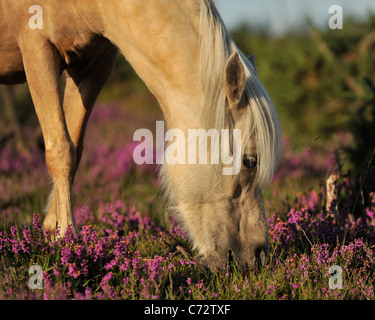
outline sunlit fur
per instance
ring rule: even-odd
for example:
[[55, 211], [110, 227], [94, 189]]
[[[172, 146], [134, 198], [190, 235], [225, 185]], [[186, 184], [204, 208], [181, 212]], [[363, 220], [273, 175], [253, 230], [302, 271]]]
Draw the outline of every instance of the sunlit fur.
[[[164, 114], [167, 127], [180, 129], [186, 134], [189, 129], [242, 129], [242, 154], [258, 159], [257, 169], [243, 167], [236, 176], [223, 176], [220, 165], [165, 164], [161, 171], [165, 193], [190, 235], [195, 247], [212, 270], [225, 266], [230, 252], [242, 271], [257, 261], [264, 263], [268, 253], [269, 236], [261, 189], [274, 173], [281, 154], [281, 135], [277, 116], [271, 101], [256, 75], [256, 68], [235, 45], [212, 0], [85, 0], [43, 1], [40, 5], [43, 9], [43, 29], [34, 30], [28, 27], [30, 16], [28, 8], [36, 4], [31, 0], [0, 0], [0, 83], [11, 84], [27, 81], [43, 134], [46, 150], [46, 163], [54, 183], [47, 214], [42, 227], [53, 232], [58, 227], [62, 237], [70, 224], [75, 226], [72, 202], [72, 185], [82, 153], [85, 130], [92, 109], [99, 93], [111, 72], [118, 50], [123, 54], [157, 99]], [[62, 73], [66, 81], [64, 93], [60, 94], [60, 80]]]

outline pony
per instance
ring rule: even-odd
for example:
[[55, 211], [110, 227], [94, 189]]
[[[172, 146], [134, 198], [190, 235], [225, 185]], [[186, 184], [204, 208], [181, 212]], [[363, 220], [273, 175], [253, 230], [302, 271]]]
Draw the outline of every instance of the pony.
[[[241, 171], [236, 175], [223, 175], [221, 169], [224, 165], [212, 165], [166, 164], [161, 168], [162, 188], [168, 199], [168, 205], [177, 212], [203, 262], [213, 270], [224, 267], [231, 258], [242, 271], [257, 264], [264, 264], [268, 254], [269, 240], [267, 221], [262, 196], [262, 189], [269, 181], [277, 168], [281, 155], [281, 131], [277, 113], [271, 99], [258, 78], [254, 55], [247, 58], [232, 39], [213, 1], [209, 0], [88, 0], [42, 1], [37, 17], [31, 15], [35, 0], [0, 0], [0, 84], [13, 84], [27, 81], [44, 139], [46, 165], [53, 181], [43, 228], [52, 232], [59, 228], [62, 236], [70, 225], [77, 232], [72, 206], [72, 184], [82, 155], [86, 125], [95, 102], [114, 66], [118, 51], [122, 53], [158, 100], [168, 128], [177, 128], [185, 132], [189, 129], [241, 129]], [[65, 90], [60, 94], [59, 85], [61, 76], [65, 78]], [[41, 19], [34, 28], [29, 26], [32, 19]], [[233, 152], [233, 145], [228, 146]]]

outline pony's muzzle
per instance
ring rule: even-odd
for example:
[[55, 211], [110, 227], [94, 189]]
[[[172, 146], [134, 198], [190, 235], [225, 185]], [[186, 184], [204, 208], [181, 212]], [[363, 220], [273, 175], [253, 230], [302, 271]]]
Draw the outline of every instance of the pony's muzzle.
[[229, 249], [229, 255], [228, 259], [229, 262], [234, 261], [238, 270], [245, 274], [251, 271], [259, 271], [265, 266], [268, 254], [268, 246], [263, 245], [259, 246], [256, 246], [245, 253], [244, 252], [240, 253], [235, 253]]
[[265, 266], [266, 261], [268, 254], [268, 248], [262, 246], [255, 249], [253, 260], [250, 264], [253, 269], [258, 269], [258, 270]]

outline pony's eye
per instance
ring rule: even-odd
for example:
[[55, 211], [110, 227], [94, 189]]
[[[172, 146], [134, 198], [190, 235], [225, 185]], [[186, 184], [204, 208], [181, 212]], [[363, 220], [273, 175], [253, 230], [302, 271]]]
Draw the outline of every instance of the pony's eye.
[[243, 164], [246, 168], [251, 169], [256, 167], [257, 165], [257, 158], [256, 156], [244, 155], [243, 158]]

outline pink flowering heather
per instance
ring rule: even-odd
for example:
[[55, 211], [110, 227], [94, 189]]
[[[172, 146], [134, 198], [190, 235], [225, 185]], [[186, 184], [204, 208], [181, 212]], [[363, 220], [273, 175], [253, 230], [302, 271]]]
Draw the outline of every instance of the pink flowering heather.
[[[36, 149], [28, 155], [22, 155], [14, 148], [7, 146], [0, 152], [0, 299], [179, 299], [374, 299], [375, 242], [375, 190], [366, 195], [367, 201], [353, 209], [358, 192], [349, 176], [345, 176], [338, 182], [338, 200], [326, 211], [324, 187], [316, 185], [313, 191], [300, 191], [280, 200], [268, 210], [269, 217], [270, 253], [265, 266], [260, 270], [250, 270], [242, 275], [232, 262], [226, 269], [213, 273], [202, 264], [197, 252], [193, 250], [187, 233], [178, 222], [178, 217], [164, 213], [165, 205], [157, 194], [157, 166], [136, 166], [131, 158], [135, 145], [131, 140], [132, 131], [122, 135], [118, 133], [125, 131], [123, 117], [127, 117], [135, 128], [144, 126], [116, 105], [97, 107], [89, 124], [84, 156], [75, 180], [74, 189], [75, 215], [79, 233], [75, 235], [72, 229], [68, 229], [64, 238], [55, 238], [41, 229], [43, 214], [32, 214], [44, 207], [49, 188], [49, 177], [43, 161], [42, 153]], [[274, 187], [279, 188], [278, 181], [289, 178], [296, 179], [318, 174], [325, 168], [328, 172], [334, 164], [331, 158], [323, 161], [310, 149], [297, 153], [288, 150], [280, 171], [274, 179]], [[43, 289], [30, 289], [28, 269], [33, 265], [40, 265], [43, 271]], [[335, 290], [329, 288], [330, 266], [339, 266], [343, 274], [343, 288]]]

